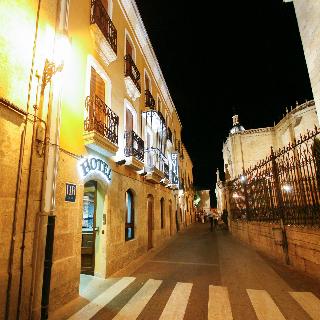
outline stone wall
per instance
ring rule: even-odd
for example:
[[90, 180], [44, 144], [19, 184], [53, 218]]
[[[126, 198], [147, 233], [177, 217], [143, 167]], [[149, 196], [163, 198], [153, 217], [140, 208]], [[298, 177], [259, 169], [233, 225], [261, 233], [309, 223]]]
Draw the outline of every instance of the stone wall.
[[[320, 228], [310, 227], [285, 226], [286, 237], [288, 242], [288, 256], [289, 264], [298, 270], [304, 272], [313, 277], [320, 279]], [[248, 222], [239, 220], [230, 222], [230, 230], [233, 236], [251, 245], [259, 251], [286, 264], [286, 253], [282, 245], [282, 231], [279, 224], [266, 223], [260, 222]]]

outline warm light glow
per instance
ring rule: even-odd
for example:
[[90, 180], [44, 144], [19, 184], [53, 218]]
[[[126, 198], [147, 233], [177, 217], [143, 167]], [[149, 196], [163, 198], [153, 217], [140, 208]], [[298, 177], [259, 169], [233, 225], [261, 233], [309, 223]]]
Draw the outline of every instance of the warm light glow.
[[287, 184], [284, 184], [286, 185], [282, 185], [284, 186], [282, 187], [285, 192], [291, 192], [293, 188], [291, 188], [293, 187]]
[[242, 175], [240, 177], [240, 181], [243, 183], [247, 181], [247, 180], [246, 176]]
[[235, 198], [240, 198], [240, 197], [236, 192], [234, 193], [233, 193], [232, 197]]
[[69, 58], [70, 48], [70, 43], [69, 39], [66, 35], [58, 34], [55, 39], [55, 45], [54, 52], [53, 61], [57, 67], [63, 65], [67, 62]]

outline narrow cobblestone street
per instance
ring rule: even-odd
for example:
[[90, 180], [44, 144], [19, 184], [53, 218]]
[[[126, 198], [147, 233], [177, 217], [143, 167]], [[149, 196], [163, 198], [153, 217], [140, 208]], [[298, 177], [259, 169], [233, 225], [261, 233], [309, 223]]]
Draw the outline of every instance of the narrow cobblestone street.
[[91, 276], [81, 275], [81, 281], [80, 298], [59, 309], [49, 319], [183, 319], [187, 320], [198, 319], [273, 320], [284, 319], [297, 320], [320, 319], [320, 283], [285, 266], [270, 260], [262, 256], [253, 249], [231, 236], [227, 231], [219, 230], [210, 232], [208, 224], [195, 224], [185, 231], [179, 234], [162, 250], [148, 259], [133, 272], [127, 274], [123, 277], [114, 277], [104, 280]]

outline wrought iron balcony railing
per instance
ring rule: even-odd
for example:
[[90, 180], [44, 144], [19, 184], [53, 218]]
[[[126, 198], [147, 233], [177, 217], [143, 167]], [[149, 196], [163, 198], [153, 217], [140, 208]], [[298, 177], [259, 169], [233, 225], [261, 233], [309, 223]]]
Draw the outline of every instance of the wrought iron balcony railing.
[[139, 91], [140, 92], [141, 92], [141, 88], [139, 80], [140, 80], [140, 73], [134, 62], [132, 58], [128, 53], [124, 58], [125, 64], [125, 74], [126, 78], [128, 75], [132, 80]]
[[116, 55], [117, 53], [117, 31], [105, 8], [102, 3], [101, 0], [91, 0], [91, 17], [90, 21], [91, 25], [96, 23], [99, 28], [106, 39], [115, 53]]
[[95, 131], [102, 135], [106, 138], [113, 143], [117, 145], [118, 143], [118, 135], [119, 117], [97, 96], [93, 97], [89, 95], [86, 99], [86, 105], [87, 117], [84, 122], [84, 130], [89, 132], [90, 131]]
[[145, 150], [145, 164], [147, 171], [152, 171], [154, 167], [164, 173], [167, 178], [169, 178], [169, 167], [167, 158], [164, 155], [158, 148], [154, 148], [152, 147], [150, 148]]
[[142, 161], [144, 160], [144, 142], [133, 130], [131, 131], [126, 131], [124, 137], [125, 135], [125, 150], [124, 148], [125, 156], [128, 157], [133, 156], [139, 160]]
[[148, 108], [152, 109], [154, 110], [156, 105], [155, 102], [155, 101], [151, 93], [147, 88], [145, 91], [145, 107]]

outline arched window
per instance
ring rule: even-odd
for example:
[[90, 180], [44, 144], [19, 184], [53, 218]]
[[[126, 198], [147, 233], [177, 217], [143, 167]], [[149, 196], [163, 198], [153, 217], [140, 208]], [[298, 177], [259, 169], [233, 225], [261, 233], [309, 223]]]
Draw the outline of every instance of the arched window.
[[126, 193], [126, 214], [125, 233], [125, 239], [126, 241], [130, 240], [134, 238], [134, 204], [133, 195], [131, 191], [129, 189]]
[[165, 228], [164, 227], [164, 198], [161, 198], [160, 203], [160, 219], [161, 229]]

